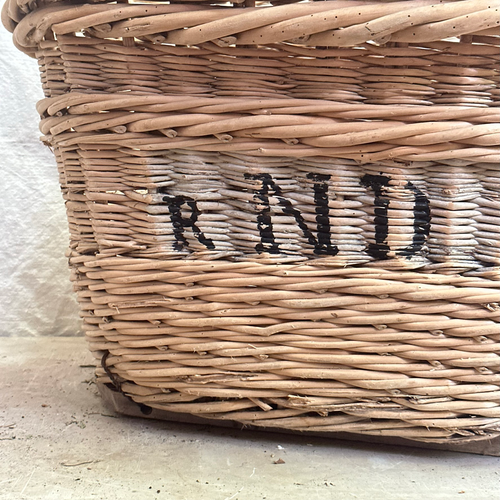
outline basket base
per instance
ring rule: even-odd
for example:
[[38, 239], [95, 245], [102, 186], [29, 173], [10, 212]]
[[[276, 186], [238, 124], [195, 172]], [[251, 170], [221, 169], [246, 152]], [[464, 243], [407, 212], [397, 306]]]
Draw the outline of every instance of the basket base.
[[354, 434], [342, 432], [336, 433], [328, 433], [301, 431], [294, 431], [289, 429], [271, 428], [243, 425], [238, 422], [205, 418], [189, 414], [172, 412], [146, 407], [147, 411], [121, 393], [98, 381], [97, 386], [102, 396], [104, 404], [111, 410], [117, 413], [128, 416], [185, 423], [207, 425], [237, 429], [245, 429], [262, 432], [271, 432], [283, 434], [290, 434], [323, 437], [334, 439], [402, 446], [476, 454], [500, 457], [500, 437], [488, 440], [483, 440], [464, 443], [431, 443], [421, 442], [395, 437], [383, 437], [360, 434]]

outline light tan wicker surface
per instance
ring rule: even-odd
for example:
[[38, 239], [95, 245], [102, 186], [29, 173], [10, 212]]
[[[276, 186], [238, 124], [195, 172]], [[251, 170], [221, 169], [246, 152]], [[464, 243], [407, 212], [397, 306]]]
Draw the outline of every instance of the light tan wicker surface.
[[99, 380], [112, 383], [136, 402], [157, 408], [272, 427], [395, 436], [434, 442], [488, 439], [500, 433], [499, 281], [500, 249], [499, 1], [312, 2], [275, 6], [269, 4], [220, 6], [197, 2], [186, 4], [115, 4], [67, 5], [58, 1], [36, 6], [10, 0], [4, 5], [3, 22], [13, 31], [16, 45], [39, 60], [46, 98], [38, 104], [44, 141], [53, 148], [59, 167], [72, 238], [69, 257], [91, 348], [102, 363]]

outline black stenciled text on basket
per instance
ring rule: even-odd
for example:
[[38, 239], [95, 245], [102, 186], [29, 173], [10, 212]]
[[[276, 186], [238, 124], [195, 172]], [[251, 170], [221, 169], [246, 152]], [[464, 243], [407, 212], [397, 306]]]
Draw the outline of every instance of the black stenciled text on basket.
[[[329, 204], [329, 185], [330, 175], [324, 174], [309, 173], [306, 177], [313, 182], [316, 223], [315, 234], [306, 222], [302, 214], [284, 194], [280, 186], [269, 173], [251, 174], [245, 173], [244, 177], [248, 180], [257, 181], [261, 186], [254, 191], [254, 200], [257, 207], [256, 219], [260, 240], [254, 248], [257, 253], [284, 254], [289, 253], [281, 249], [274, 233], [272, 209], [279, 208], [284, 215], [292, 216], [307, 242], [313, 249], [314, 254], [320, 256], [336, 256], [340, 250], [332, 240]], [[387, 241], [389, 233], [389, 218], [390, 200], [386, 192], [391, 180], [390, 176], [365, 174], [360, 180], [361, 185], [373, 194], [374, 215], [373, 220], [375, 241], [367, 244], [366, 253], [376, 260], [388, 259], [391, 249]], [[185, 235], [186, 230], [191, 230], [199, 243], [209, 250], [216, 250], [216, 246], [211, 238], [206, 237], [197, 225], [201, 212], [195, 199], [185, 195], [164, 195], [162, 199], [167, 204], [173, 229], [174, 241], [172, 250], [181, 251], [189, 247], [189, 242]], [[396, 250], [395, 255], [410, 259], [421, 251], [429, 235], [431, 218], [429, 201], [425, 194], [408, 180], [404, 189], [413, 195], [413, 231], [411, 243], [407, 247]], [[189, 217], [182, 215], [186, 212], [184, 206], [188, 209]]]

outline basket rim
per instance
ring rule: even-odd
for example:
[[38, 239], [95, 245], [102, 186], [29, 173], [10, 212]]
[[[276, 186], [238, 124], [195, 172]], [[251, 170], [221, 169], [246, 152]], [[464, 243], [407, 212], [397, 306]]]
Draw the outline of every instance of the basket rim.
[[496, 13], [500, 7], [500, 0], [416, 0], [384, 1], [330, 0], [323, 2], [308, 2], [274, 6], [264, 5], [242, 9], [224, 6], [195, 3], [169, 4], [110, 4], [95, 0], [91, 3], [46, 1], [40, 5], [22, 4], [22, 0], [6, 0], [2, 10], [2, 22], [8, 30], [14, 33], [14, 42], [18, 48], [32, 56], [41, 40], [90, 29], [95, 37], [105, 39], [113, 38], [134, 39], [130, 35], [139, 36], [165, 34], [169, 44], [191, 46], [211, 41], [220, 46], [253, 46], [278, 43], [286, 41], [307, 47], [329, 46], [342, 47], [353, 47], [369, 42], [384, 45], [389, 41], [402, 43], [427, 42], [474, 34], [498, 36]]

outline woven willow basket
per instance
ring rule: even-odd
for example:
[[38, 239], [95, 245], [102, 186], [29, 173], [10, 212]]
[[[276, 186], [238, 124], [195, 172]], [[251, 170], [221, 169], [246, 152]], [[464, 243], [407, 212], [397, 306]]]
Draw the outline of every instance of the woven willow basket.
[[98, 380], [140, 405], [145, 412], [148, 408], [268, 428], [395, 437], [430, 443], [468, 443], [500, 436], [500, 249], [499, 0], [429, 1], [213, 2], [95, 3], [83, 5], [53, 0], [7, 0], [2, 18], [20, 49], [38, 59], [46, 98], [37, 105], [44, 139], [56, 156], [71, 234], [69, 257], [90, 348], [99, 361]]

